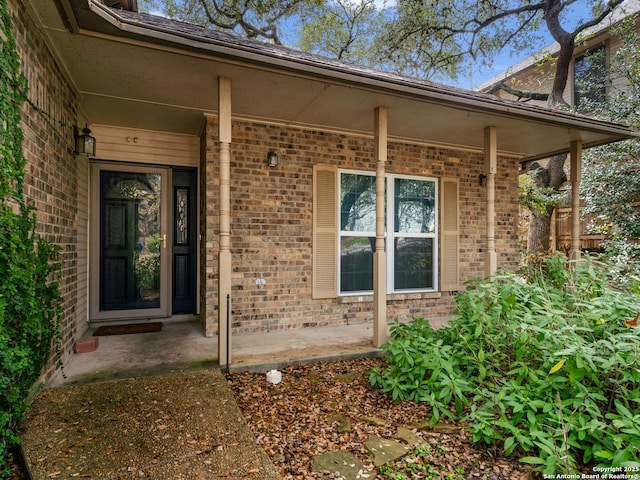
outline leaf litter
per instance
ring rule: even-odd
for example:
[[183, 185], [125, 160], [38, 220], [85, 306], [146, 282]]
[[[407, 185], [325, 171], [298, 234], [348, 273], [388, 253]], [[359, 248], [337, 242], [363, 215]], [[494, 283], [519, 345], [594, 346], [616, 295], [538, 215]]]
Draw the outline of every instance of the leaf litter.
[[[358, 359], [336, 362], [327, 362], [290, 366], [282, 370], [282, 381], [277, 384], [268, 383], [263, 373], [233, 373], [230, 377], [230, 384], [237, 402], [258, 442], [267, 453], [282, 476], [287, 480], [326, 478], [342, 478], [333, 472], [312, 472], [312, 457], [334, 451], [347, 450], [366, 466], [360, 478], [422, 478], [456, 480], [465, 478], [493, 480], [514, 479], [523, 480], [533, 478], [531, 467], [523, 465], [516, 458], [504, 457], [497, 446], [474, 445], [464, 426], [441, 422], [433, 429], [426, 428], [430, 418], [430, 410], [427, 405], [404, 401], [393, 403], [390, 396], [371, 387], [366, 372], [385, 361], [381, 359]], [[378, 469], [374, 464], [373, 455], [365, 447], [368, 437], [373, 436], [407, 442], [397, 429], [412, 432], [409, 454]], [[414, 445], [420, 445], [420, 455], [414, 454]]]

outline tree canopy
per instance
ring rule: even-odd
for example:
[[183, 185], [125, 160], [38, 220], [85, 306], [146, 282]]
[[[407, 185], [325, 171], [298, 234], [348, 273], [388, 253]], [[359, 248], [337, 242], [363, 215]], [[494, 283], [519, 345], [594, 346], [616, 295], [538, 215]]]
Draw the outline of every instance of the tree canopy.
[[[606, 231], [612, 230], [622, 237], [640, 239], [640, 142], [635, 139], [591, 149], [585, 152], [585, 169], [583, 183], [583, 189], [588, 211], [598, 215], [598, 223], [601, 230]], [[631, 18], [614, 31], [622, 38], [621, 46], [611, 58], [609, 70], [609, 91], [605, 101], [591, 106], [597, 115], [615, 122], [623, 122], [640, 129], [640, 41]]]
[[373, 0], [139, 0], [142, 8], [163, 8], [169, 16], [194, 23], [276, 43], [290, 43], [304, 50], [387, 70], [428, 79], [450, 81], [467, 75], [467, 68], [471, 61], [478, 68], [490, 65], [498, 53], [507, 49], [513, 54], [531, 54], [545, 44], [550, 36], [560, 44], [554, 87], [549, 98], [552, 105], [563, 105], [562, 93], [566, 84], [569, 64], [575, 44], [589, 27], [596, 25], [625, 0], [545, 0], [533, 3], [527, 0], [421, 0], [400, 0], [387, 4]]

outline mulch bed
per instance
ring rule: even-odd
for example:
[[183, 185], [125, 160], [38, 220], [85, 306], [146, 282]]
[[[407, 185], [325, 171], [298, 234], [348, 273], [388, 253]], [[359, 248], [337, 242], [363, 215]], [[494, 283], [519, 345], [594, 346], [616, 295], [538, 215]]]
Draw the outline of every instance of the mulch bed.
[[[372, 464], [372, 459], [364, 444], [369, 435], [392, 439], [396, 434], [399, 426], [408, 426], [429, 445], [432, 453], [428, 461], [440, 478], [475, 478], [492, 480], [533, 478], [531, 468], [518, 462], [516, 458], [504, 458], [500, 453], [500, 448], [473, 445], [469, 434], [460, 426], [442, 423], [434, 429], [425, 428], [431, 415], [428, 407], [410, 402], [393, 403], [390, 396], [370, 387], [366, 372], [385, 360], [377, 359], [364, 359], [294, 366], [282, 370], [282, 382], [276, 385], [268, 383], [264, 374], [246, 373], [232, 374], [231, 383], [236, 399], [255, 436], [285, 479], [303, 479], [322, 478], [321, 472], [311, 472], [311, 459], [315, 455], [337, 450], [347, 450], [364, 463], [372, 478], [393, 478], [379, 473]], [[349, 431], [343, 431], [336, 418], [349, 418], [350, 426]], [[429, 478], [416, 473], [407, 472], [407, 478]], [[401, 470], [405, 465], [401, 460], [390, 466]]]

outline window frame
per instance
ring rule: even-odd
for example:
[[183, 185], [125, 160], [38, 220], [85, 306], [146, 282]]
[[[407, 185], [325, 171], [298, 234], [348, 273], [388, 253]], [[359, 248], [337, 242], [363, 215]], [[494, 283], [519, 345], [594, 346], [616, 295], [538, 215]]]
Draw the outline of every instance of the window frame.
[[[440, 188], [438, 179], [434, 177], [385, 173], [385, 248], [387, 255], [387, 293], [414, 293], [437, 292], [439, 287], [438, 283], [439, 277], [439, 246]], [[415, 180], [432, 183], [434, 188], [434, 231], [424, 233], [396, 232], [394, 227], [390, 233], [387, 225], [394, 225], [395, 179]], [[395, 289], [394, 285], [395, 279], [395, 238], [432, 238], [432, 287], [424, 288]], [[337, 293], [339, 297], [366, 295], [372, 294], [374, 290], [346, 291], [341, 291], [342, 256], [341, 251], [342, 238], [347, 237], [376, 237], [376, 231], [357, 231], [341, 230], [342, 174], [358, 175], [376, 177], [375, 172], [349, 169], [337, 169], [337, 213], [336, 217], [337, 243], [336, 247], [337, 255]]]
[[[390, 248], [386, 248], [387, 254], [387, 287], [389, 292], [394, 293], [409, 293], [430, 292], [438, 290], [438, 242], [439, 224], [438, 220], [439, 216], [439, 183], [436, 178], [396, 174], [387, 174], [385, 177], [385, 196], [387, 208], [385, 223], [385, 246]], [[394, 208], [389, 208], [391, 198], [395, 201], [395, 179], [415, 180], [434, 183], [434, 231], [431, 233], [419, 233], [395, 232], [395, 228], [392, 229], [391, 235], [389, 235], [388, 225], [394, 225], [395, 221], [394, 216]], [[429, 238], [433, 239], [432, 253], [432, 287], [424, 288], [396, 289], [394, 284], [395, 280], [395, 238]]]

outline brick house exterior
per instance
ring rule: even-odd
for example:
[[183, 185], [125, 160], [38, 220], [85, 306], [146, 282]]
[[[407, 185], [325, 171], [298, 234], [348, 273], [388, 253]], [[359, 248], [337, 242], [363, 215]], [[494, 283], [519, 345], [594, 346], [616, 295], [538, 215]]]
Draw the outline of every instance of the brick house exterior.
[[[453, 313], [452, 295], [469, 279], [518, 265], [518, 204], [517, 179], [521, 162], [559, 151], [574, 150], [634, 136], [628, 128], [538, 107], [524, 106], [490, 96], [380, 72], [152, 16], [108, 8], [97, 0], [9, 0], [19, 51], [30, 88], [29, 98], [40, 111], [25, 104], [23, 119], [27, 168], [26, 194], [37, 209], [39, 234], [63, 247], [61, 289], [64, 299], [63, 362], [90, 326], [103, 322], [198, 318], [206, 336], [218, 336], [220, 358], [224, 358], [224, 338], [229, 335], [366, 322], [374, 323], [374, 345], [384, 342], [388, 321], [424, 317], [441, 324]], [[110, 231], [118, 222], [127, 223], [117, 213], [150, 211], [150, 202], [109, 197], [109, 185], [146, 185], [151, 190], [156, 179], [162, 187], [159, 230], [136, 245], [132, 258], [147, 256], [160, 262], [159, 298], [153, 297], [153, 308], [130, 303], [124, 308], [112, 308], [105, 298], [119, 293], [118, 267], [105, 266], [106, 244], [118, 240]], [[423, 183], [433, 187], [431, 231], [414, 233], [420, 245], [430, 245], [428, 286], [395, 289], [384, 245], [384, 179]], [[343, 233], [338, 225], [340, 174], [375, 177], [375, 225], [367, 258], [373, 257], [373, 287], [360, 291], [340, 292], [339, 241]], [[74, 128], [89, 125], [98, 145], [95, 157], [74, 154]], [[191, 250], [182, 253], [180, 239], [188, 222]], [[270, 168], [265, 161], [268, 152], [278, 153], [279, 166]], [[181, 294], [194, 295], [185, 308], [175, 310]], [[229, 295], [231, 331], [227, 333], [225, 296]], [[189, 199], [189, 210], [179, 210], [180, 198]], [[410, 200], [426, 209], [423, 197]], [[183, 267], [193, 278], [175, 274]]]
[[[48, 115], [40, 114], [32, 105], [25, 105], [23, 115], [24, 151], [27, 162], [24, 190], [30, 205], [37, 207], [37, 227], [39, 235], [61, 247], [62, 275], [60, 279], [60, 289], [63, 299], [64, 320], [62, 324], [62, 339], [66, 356], [68, 356], [86, 315], [86, 295], [80, 295], [78, 284], [82, 269], [86, 267], [86, 257], [78, 247], [78, 240], [82, 230], [82, 212], [77, 208], [82, 194], [78, 189], [78, 178], [84, 166], [75, 157], [73, 150], [73, 131], [69, 126], [74, 125], [78, 116], [78, 105], [76, 93], [55, 61], [45, 39], [28, 12], [21, 3], [9, 0], [10, 10], [14, 12], [13, 29], [20, 57], [26, 60], [23, 70], [28, 82], [30, 99], [38, 109], [45, 111]], [[49, 376], [55, 367], [51, 364], [44, 376]]]
[[[348, 324], [372, 321], [372, 295], [347, 296], [325, 299], [312, 299], [312, 208], [313, 166], [319, 164], [375, 172], [373, 140], [339, 134], [260, 124], [234, 122], [231, 177], [252, 176], [252, 181], [231, 185], [232, 243], [234, 253], [232, 298], [234, 330], [240, 333], [259, 333], [267, 330]], [[486, 200], [478, 181], [484, 162], [482, 155], [442, 148], [394, 143], [389, 143], [387, 172], [439, 178], [452, 177], [461, 179], [460, 215], [465, 229], [460, 239], [460, 269], [464, 280], [484, 275], [483, 237]], [[497, 189], [496, 223], [500, 226], [496, 235], [496, 250], [500, 252], [500, 267], [516, 268], [519, 260], [517, 244], [517, 165], [505, 158], [500, 158], [501, 177]], [[388, 317], [406, 321], [413, 317], [425, 317], [441, 325], [452, 313], [451, 291], [391, 294], [388, 298]], [[264, 169], [264, 148], [256, 148], [256, 141], [283, 151], [278, 169]], [[204, 205], [215, 219], [218, 209], [218, 192], [213, 188], [213, 194]], [[214, 151], [217, 138], [215, 123], [212, 129], [207, 128], [207, 139]], [[213, 316], [206, 324], [217, 327], [215, 307], [205, 309]], [[214, 154], [202, 169], [210, 166], [216, 178], [216, 162]], [[214, 241], [209, 257], [214, 259], [218, 253], [215, 232]], [[200, 293], [218, 290], [215, 280]], [[265, 278], [266, 286], [256, 286], [256, 278]], [[288, 150], [289, 145], [296, 145], [297, 149]]]

